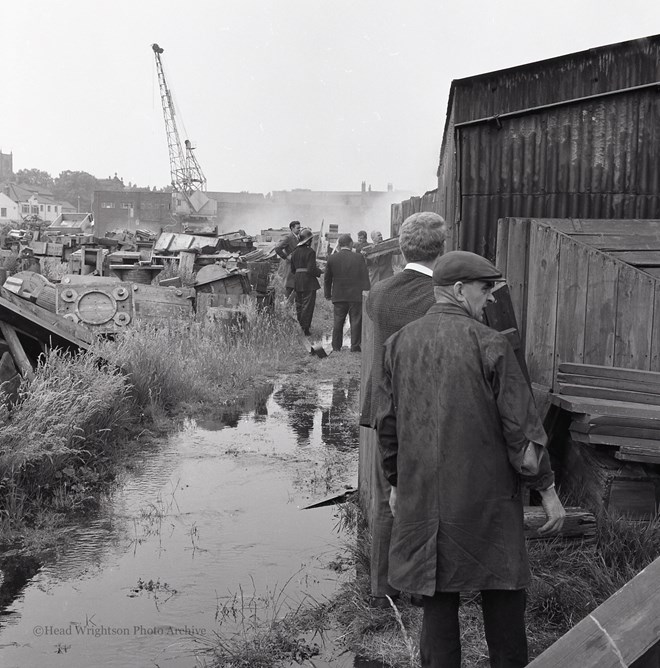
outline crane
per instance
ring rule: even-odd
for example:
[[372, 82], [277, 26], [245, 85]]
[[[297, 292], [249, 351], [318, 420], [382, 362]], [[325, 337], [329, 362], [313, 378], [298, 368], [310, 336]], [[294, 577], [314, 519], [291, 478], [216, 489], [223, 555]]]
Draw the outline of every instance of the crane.
[[[187, 138], [182, 145], [176, 124], [174, 106], [170, 90], [167, 84], [160, 55], [165, 51], [155, 42], [152, 46], [155, 58], [167, 138], [170, 164], [171, 182], [175, 194], [181, 194], [187, 205], [184, 209], [185, 213], [205, 217], [200, 211], [209, 200], [206, 196], [194, 195], [198, 192], [202, 193], [206, 191], [206, 179], [194, 153], [194, 148]], [[181, 207], [176, 207], [178, 213]]]

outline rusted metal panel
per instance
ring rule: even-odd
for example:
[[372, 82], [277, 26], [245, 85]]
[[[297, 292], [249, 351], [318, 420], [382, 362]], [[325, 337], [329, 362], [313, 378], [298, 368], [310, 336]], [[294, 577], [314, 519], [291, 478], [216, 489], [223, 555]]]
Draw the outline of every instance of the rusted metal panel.
[[649, 89], [584, 104], [579, 102], [521, 116], [510, 117], [497, 123], [481, 123], [461, 128], [458, 173], [460, 192], [460, 229], [458, 241], [460, 247], [494, 259], [498, 219], [510, 216], [529, 218], [658, 218], [660, 214], [660, 93]]
[[455, 113], [454, 122], [458, 123], [504, 113], [651, 83], [660, 80], [660, 34], [646, 38], [604, 46], [498, 71], [457, 80], [452, 83], [450, 106]]

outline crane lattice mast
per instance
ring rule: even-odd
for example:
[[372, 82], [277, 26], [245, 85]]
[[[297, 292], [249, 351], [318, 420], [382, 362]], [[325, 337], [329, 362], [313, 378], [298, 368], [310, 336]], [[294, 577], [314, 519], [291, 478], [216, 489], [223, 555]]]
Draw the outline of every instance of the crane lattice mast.
[[183, 194], [188, 201], [194, 191], [206, 191], [206, 179], [193, 152], [193, 148], [189, 140], [185, 139], [185, 152], [182, 145], [176, 125], [174, 107], [171, 94], [166, 81], [160, 55], [165, 51], [157, 44], [151, 44], [155, 57], [167, 137], [170, 164], [171, 182], [174, 190]]

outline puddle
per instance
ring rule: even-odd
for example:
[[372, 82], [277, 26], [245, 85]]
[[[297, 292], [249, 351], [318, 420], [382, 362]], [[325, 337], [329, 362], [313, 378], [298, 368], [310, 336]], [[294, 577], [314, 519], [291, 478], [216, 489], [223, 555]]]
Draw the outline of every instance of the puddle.
[[[288, 381], [276, 386], [271, 393], [257, 394], [241, 409], [218, 410], [218, 419], [189, 423], [144, 456], [107, 505], [85, 524], [77, 527], [66, 548], [51, 562], [18, 571], [8, 597], [4, 584], [0, 591], [11, 601], [0, 616], [0, 664], [6, 668], [53, 667], [206, 666], [202, 649], [214, 633], [231, 633], [240, 628], [244, 614], [272, 615], [272, 606], [296, 608], [310, 596], [317, 600], [333, 595], [342, 576], [328, 566], [346, 551], [337, 532], [336, 506], [301, 511], [303, 505], [357, 484], [358, 429], [352, 416], [346, 419], [346, 407], [359, 388], [356, 380], [321, 384], [311, 393]], [[346, 666], [374, 666], [346, 654], [314, 663], [339, 668]]]

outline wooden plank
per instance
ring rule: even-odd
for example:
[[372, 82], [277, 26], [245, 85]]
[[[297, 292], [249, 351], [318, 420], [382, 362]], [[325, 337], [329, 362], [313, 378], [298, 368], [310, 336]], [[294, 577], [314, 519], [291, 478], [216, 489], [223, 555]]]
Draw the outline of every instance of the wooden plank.
[[660, 267], [660, 251], [613, 251], [608, 254], [618, 260], [637, 267]]
[[660, 456], [660, 440], [642, 439], [624, 436], [616, 436], [604, 434], [594, 434], [577, 432], [570, 428], [571, 438], [576, 441], [593, 445], [604, 445], [614, 447], [638, 447], [649, 452], [654, 452]]
[[641, 383], [656, 384], [660, 385], [660, 372], [601, 365], [563, 363], [558, 367], [558, 372], [561, 373], [629, 381], [633, 381]]
[[559, 384], [558, 388], [560, 394], [565, 395], [602, 399], [615, 401], [655, 405], [660, 406], [660, 395], [641, 392], [634, 392], [609, 388], [605, 388], [577, 385]]
[[620, 427], [646, 429], [653, 430], [660, 429], [660, 416], [656, 418], [623, 417], [615, 415], [598, 415], [576, 414], [572, 416], [573, 422], [580, 421], [588, 423], [592, 427], [608, 427], [613, 426]]
[[29, 302], [0, 287], [0, 320], [11, 324], [18, 330], [26, 333], [49, 345], [58, 345], [69, 349], [74, 348], [87, 349], [94, 339], [94, 335], [84, 327]]
[[539, 219], [539, 221], [549, 225], [569, 235], [605, 235], [614, 234], [618, 235], [635, 234], [651, 235], [656, 234], [660, 235], [660, 220], [646, 219]]
[[598, 436], [621, 436], [636, 439], [641, 439], [660, 440], [660, 425], [655, 428], [641, 428], [625, 426], [603, 425], [594, 425], [589, 423], [573, 421], [570, 428], [572, 433], [573, 432]]
[[632, 418], [641, 418], [660, 419], [660, 408], [654, 405], [647, 405], [636, 403], [608, 400], [590, 397], [571, 396], [552, 393], [550, 399], [552, 403], [574, 413], [583, 413]]
[[149, 318], [191, 318], [193, 311], [192, 302], [196, 292], [191, 288], [172, 288], [139, 284], [133, 284], [132, 296], [136, 317]]
[[497, 226], [496, 252], [495, 261], [496, 266], [505, 277], [507, 277], [508, 257], [509, 224], [511, 219], [507, 218], [499, 219]]
[[651, 357], [649, 367], [652, 372], [660, 372], [660, 280], [655, 282], [654, 290], [653, 303], [652, 332], [651, 339], [651, 349], [650, 353]]
[[615, 333], [615, 347], [613, 365], [627, 368], [650, 369], [651, 353], [651, 339], [653, 320], [653, 306], [655, 281], [651, 278], [626, 265], [621, 265], [619, 271]]
[[639, 235], [635, 233], [630, 234], [616, 235], [593, 234], [595, 235], [581, 235], [577, 238], [582, 243], [589, 245], [604, 252], [615, 251], [656, 251], [660, 250], [660, 235]]
[[[380, 462], [378, 450], [377, 430], [360, 425], [358, 478], [359, 502], [370, 529], [373, 523], [373, 489], [374, 481]], [[363, 309], [361, 347], [361, 365], [360, 406], [364, 400], [367, 384], [370, 380], [373, 357], [373, 323], [367, 313], [365, 304], [368, 296], [368, 292], [362, 292], [362, 299]]]
[[616, 451], [614, 455], [617, 459], [624, 461], [630, 461], [642, 463], [660, 464], [660, 452], [655, 452], [646, 450], [632, 446], [625, 446]]
[[529, 275], [527, 302], [525, 351], [531, 381], [545, 385], [552, 385], [554, 381], [555, 345], [558, 287], [559, 235], [549, 228], [531, 222], [530, 234]]
[[0, 331], [8, 345], [13, 359], [21, 375], [30, 381], [34, 379], [35, 375], [31, 364], [25, 352], [14, 327], [6, 322], [0, 321]]
[[615, 337], [615, 323], [617, 307], [617, 284], [620, 265], [604, 254], [596, 251], [591, 251], [588, 256], [588, 274], [586, 308], [584, 349], [583, 362], [594, 364], [612, 364], [614, 359]]
[[651, 394], [660, 394], [660, 383], [648, 383], [612, 378], [573, 374], [557, 373], [557, 381], [559, 384], [580, 385], [629, 391], [643, 392]]
[[508, 227], [507, 266], [506, 278], [522, 343], [525, 347], [526, 336], [528, 288], [529, 276], [528, 270], [530, 251], [530, 225], [528, 219], [509, 219]]
[[548, 520], [544, 511], [541, 506], [524, 506], [524, 529], [526, 538], [533, 540], [550, 540], [579, 538], [585, 540], [595, 540], [596, 524], [595, 516], [591, 512], [579, 507], [566, 507], [566, 516], [564, 524], [560, 532], [551, 536], [543, 536], [538, 533], [538, 529]]
[[660, 278], [660, 267], [640, 267], [639, 269], [645, 273], [648, 274], [654, 278]]
[[560, 242], [558, 284], [557, 323], [555, 354], [556, 364], [563, 362], [582, 362], [584, 355], [585, 330], [589, 259], [589, 249], [575, 242], [568, 237], [562, 235]]

